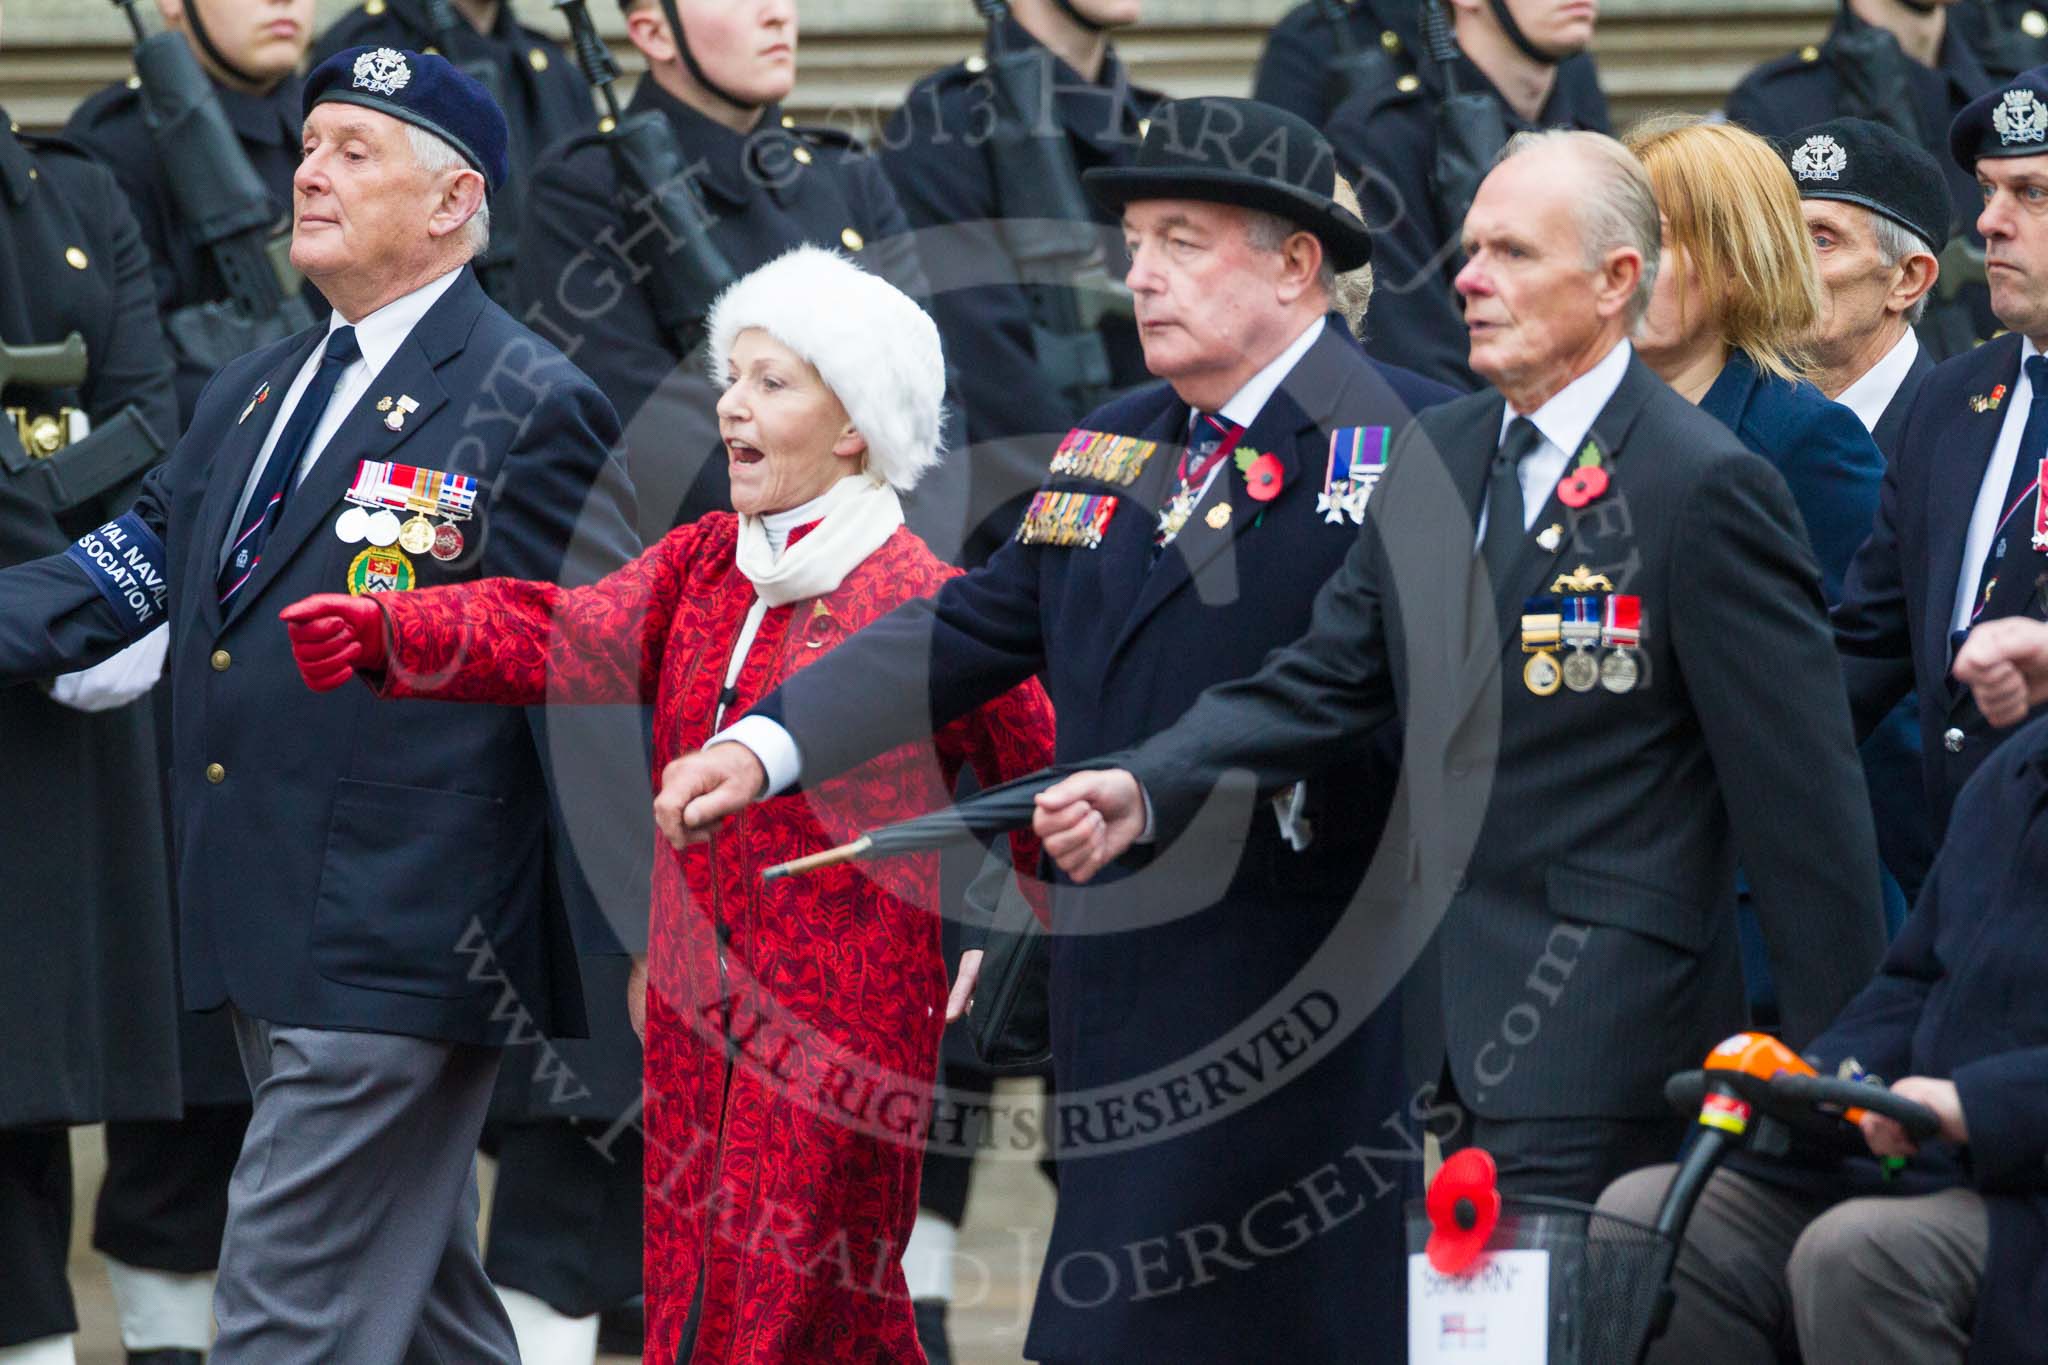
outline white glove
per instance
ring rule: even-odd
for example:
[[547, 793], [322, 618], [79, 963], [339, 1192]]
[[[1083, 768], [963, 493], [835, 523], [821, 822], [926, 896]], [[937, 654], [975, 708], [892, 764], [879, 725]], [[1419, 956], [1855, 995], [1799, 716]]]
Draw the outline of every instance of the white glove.
[[163, 675], [167, 648], [167, 625], [161, 625], [112, 657], [91, 668], [59, 676], [50, 683], [49, 694], [54, 701], [69, 708], [88, 713], [110, 710], [123, 706], [146, 694]]

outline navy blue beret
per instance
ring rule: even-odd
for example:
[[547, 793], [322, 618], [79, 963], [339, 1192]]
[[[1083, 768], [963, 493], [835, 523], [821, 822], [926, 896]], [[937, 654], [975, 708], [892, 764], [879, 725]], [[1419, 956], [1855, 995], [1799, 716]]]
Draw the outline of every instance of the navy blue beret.
[[2016, 157], [2048, 154], [2048, 65], [2024, 71], [2004, 85], [1972, 101], [1953, 119], [1949, 134], [1950, 152], [1958, 164], [1968, 170], [1981, 157]]
[[1804, 128], [1787, 139], [1787, 160], [1802, 198], [1834, 200], [1858, 204], [1899, 224], [1939, 252], [1951, 235], [1952, 206], [1944, 172], [1932, 154], [1888, 127], [1864, 118], [1841, 117]]
[[453, 146], [485, 179], [488, 192], [494, 193], [507, 179], [509, 135], [505, 117], [485, 87], [440, 56], [387, 47], [360, 46], [336, 53], [314, 69], [304, 85], [303, 110], [307, 116], [321, 102], [346, 102], [378, 111], [431, 132]]

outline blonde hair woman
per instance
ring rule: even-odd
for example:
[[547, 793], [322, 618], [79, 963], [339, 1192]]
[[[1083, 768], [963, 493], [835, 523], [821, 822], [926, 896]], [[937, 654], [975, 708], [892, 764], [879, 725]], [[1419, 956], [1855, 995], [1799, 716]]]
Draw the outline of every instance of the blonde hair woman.
[[1663, 223], [1662, 266], [1635, 344], [1643, 360], [1677, 391], [1730, 428], [1747, 447], [1775, 464], [1791, 488], [1819, 561], [1827, 601], [1838, 601], [1845, 567], [1874, 523], [1884, 460], [1858, 418], [1812, 387], [1803, 342], [1820, 313], [1818, 274], [1795, 183], [1777, 152], [1762, 138], [1737, 126], [1686, 116], [1660, 116], [1635, 125], [1622, 140], [1647, 171]]

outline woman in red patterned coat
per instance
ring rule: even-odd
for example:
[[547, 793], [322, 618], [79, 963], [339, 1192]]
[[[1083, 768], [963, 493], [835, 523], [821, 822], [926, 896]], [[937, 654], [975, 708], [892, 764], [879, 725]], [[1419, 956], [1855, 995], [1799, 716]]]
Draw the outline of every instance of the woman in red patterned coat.
[[[899, 1260], [915, 1216], [923, 1133], [947, 999], [933, 855], [848, 865], [763, 886], [764, 865], [847, 841], [858, 829], [945, 806], [963, 761], [992, 783], [1043, 767], [1052, 759], [1053, 715], [1036, 682], [822, 787], [763, 802], [711, 844], [657, 850], [648, 955], [629, 1003], [645, 1041], [647, 1361], [922, 1362]], [[936, 588], [953, 573], [904, 527], [897, 495], [938, 459], [943, 365], [936, 328], [908, 297], [833, 254], [805, 247], [740, 280], [719, 302], [708, 324], [715, 372], [728, 382], [718, 408], [737, 516], [717, 513], [674, 531], [632, 564], [584, 589], [502, 579], [363, 598], [322, 594], [284, 612], [308, 685], [333, 688], [360, 670], [387, 695], [512, 704], [653, 703], [656, 774], [870, 620]], [[1020, 869], [1037, 850], [1016, 848]]]

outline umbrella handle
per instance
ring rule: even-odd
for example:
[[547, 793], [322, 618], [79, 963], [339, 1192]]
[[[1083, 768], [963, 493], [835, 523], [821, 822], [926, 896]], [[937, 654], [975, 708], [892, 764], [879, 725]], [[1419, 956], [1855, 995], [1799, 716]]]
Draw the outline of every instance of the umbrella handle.
[[772, 866], [762, 872], [762, 881], [766, 883], [815, 870], [819, 868], [855, 860], [872, 848], [873, 841], [870, 836], [864, 835], [852, 842]]

